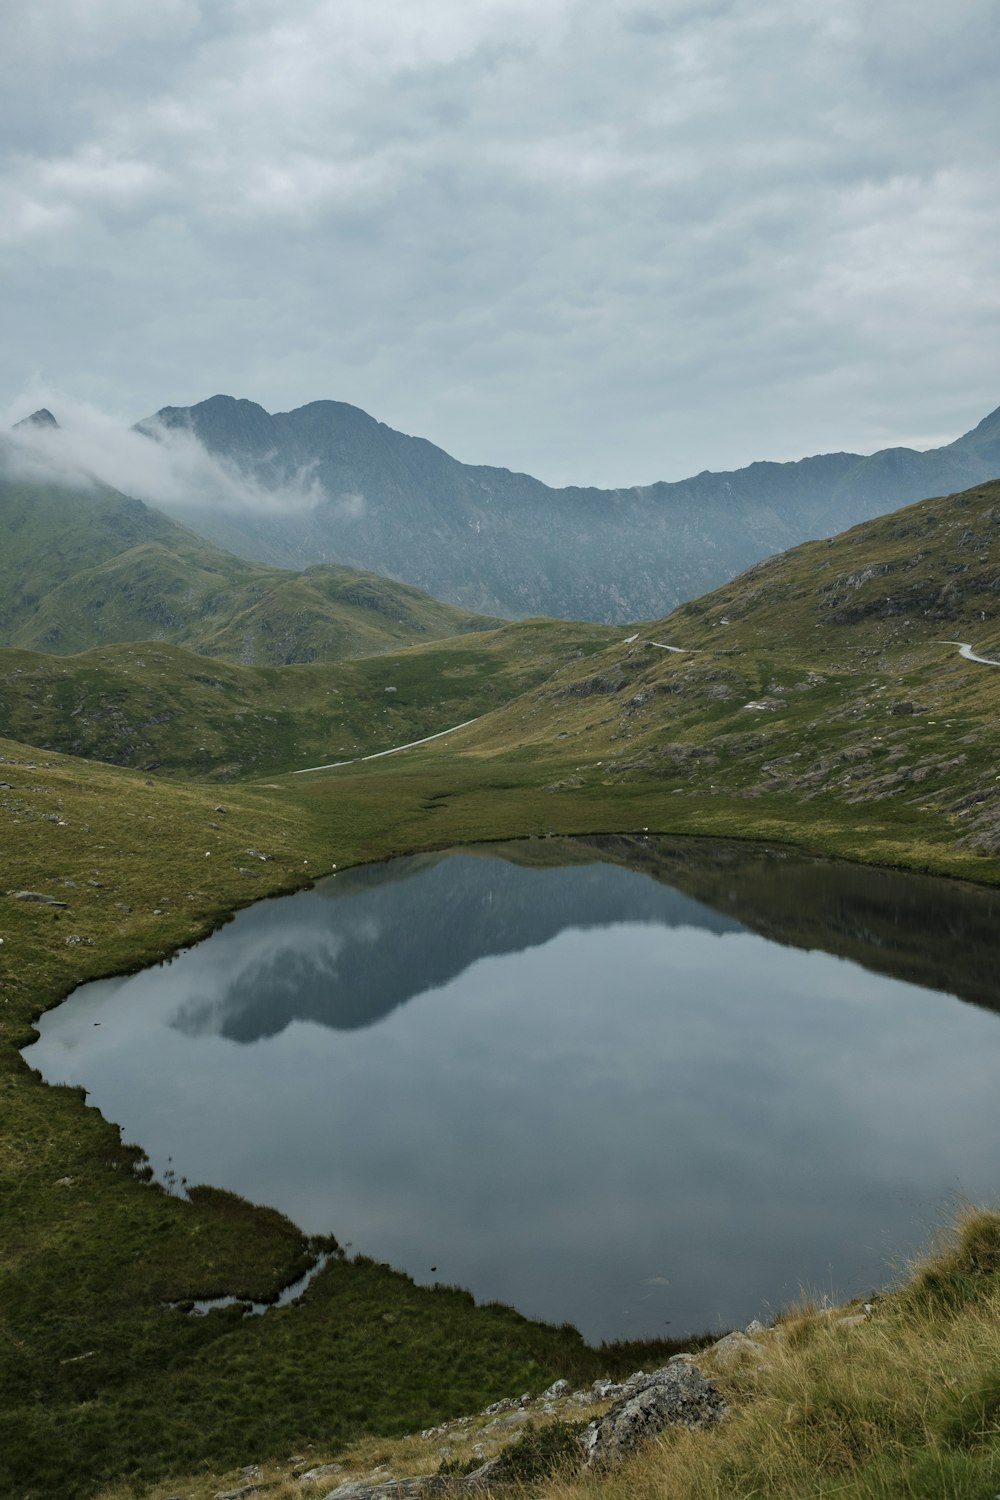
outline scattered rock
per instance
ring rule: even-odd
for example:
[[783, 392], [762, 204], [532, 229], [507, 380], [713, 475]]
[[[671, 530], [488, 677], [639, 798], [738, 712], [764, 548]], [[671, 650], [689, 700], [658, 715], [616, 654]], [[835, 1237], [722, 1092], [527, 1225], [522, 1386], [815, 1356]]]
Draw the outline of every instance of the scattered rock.
[[244, 1497], [254, 1494], [259, 1493], [261, 1486], [254, 1483], [236, 1488], [216, 1493], [215, 1500], [243, 1500]]
[[564, 1379], [559, 1379], [544, 1391], [540, 1399], [545, 1400], [555, 1400], [568, 1394], [570, 1390], [569, 1382]]
[[492, 1477], [501, 1464], [499, 1458], [493, 1458], [488, 1460], [465, 1477], [461, 1484], [464, 1489], [474, 1491], [489, 1486]]
[[323, 1500], [411, 1500], [415, 1497], [429, 1493], [435, 1477], [430, 1475], [396, 1479], [360, 1480], [346, 1482], [327, 1494]]
[[131, 914], [132, 909], [131, 905], [125, 902], [115, 902], [115, 908], [125, 914]]
[[735, 1330], [717, 1342], [711, 1350], [715, 1366], [720, 1369], [727, 1370], [738, 1368], [750, 1355], [759, 1356], [765, 1352], [762, 1344], [744, 1333]]
[[586, 1466], [593, 1468], [615, 1463], [629, 1455], [666, 1426], [679, 1424], [691, 1428], [707, 1427], [719, 1421], [725, 1412], [726, 1404], [721, 1394], [702, 1374], [695, 1365], [686, 1363], [667, 1366], [642, 1379], [642, 1383], [635, 1387], [636, 1376], [625, 1383], [625, 1393], [602, 1418], [590, 1423], [583, 1437]]
[[95, 946], [95, 939], [74, 934], [66, 937], [65, 941], [66, 945], [75, 946]]
[[498, 1416], [483, 1429], [484, 1432], [491, 1432], [499, 1429], [503, 1430], [513, 1428], [524, 1424], [529, 1421], [528, 1413], [521, 1409], [518, 1409]]
[[272, 860], [272, 856], [254, 848], [247, 848], [244, 852], [249, 856], [267, 862]]
[[29, 891], [7, 891], [8, 895], [19, 901], [44, 905], [63, 909], [67, 908], [68, 904], [44, 893]]
[[482, 1414], [488, 1416], [493, 1416], [499, 1413], [511, 1410], [520, 1404], [519, 1398], [508, 1397], [499, 1399], [485, 1407]]

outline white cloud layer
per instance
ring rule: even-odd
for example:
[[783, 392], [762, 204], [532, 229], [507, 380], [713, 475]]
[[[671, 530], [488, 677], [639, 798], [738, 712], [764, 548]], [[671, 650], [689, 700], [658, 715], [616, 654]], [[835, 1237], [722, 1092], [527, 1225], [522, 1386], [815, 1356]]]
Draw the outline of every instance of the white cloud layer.
[[6, 402], [35, 374], [131, 416], [225, 391], [279, 410], [325, 396], [352, 401], [395, 426], [428, 436], [464, 459], [526, 468], [553, 482], [638, 483], [761, 458], [955, 436], [1000, 402], [996, 57], [1000, 15], [994, 1], [838, 0], [808, 8], [790, 0], [434, 0], [169, 0], [151, 9], [120, 0], [53, 0], [0, 17], [0, 265], [6, 284]]
[[[191, 431], [157, 425], [155, 437], [131, 430], [96, 407], [61, 394], [35, 388], [33, 406], [57, 410], [59, 426], [27, 425], [4, 435], [0, 463], [8, 471], [34, 480], [76, 484], [96, 479], [152, 505], [166, 504], [172, 509], [209, 507], [225, 511], [286, 514], [311, 509], [326, 497], [324, 491], [307, 468], [291, 483], [267, 489], [221, 458], [210, 454]], [[345, 496], [349, 514], [356, 514], [363, 503], [360, 496]]]

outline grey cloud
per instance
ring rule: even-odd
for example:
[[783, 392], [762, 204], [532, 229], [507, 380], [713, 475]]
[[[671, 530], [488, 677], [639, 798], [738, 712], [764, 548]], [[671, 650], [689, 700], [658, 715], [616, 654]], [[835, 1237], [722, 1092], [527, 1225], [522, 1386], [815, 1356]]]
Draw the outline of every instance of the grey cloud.
[[[826, 448], [869, 449], [894, 440], [931, 443], [969, 426], [997, 402], [995, 102], [988, 60], [1000, 21], [988, 0], [871, 6], [839, 0], [815, 13], [788, 0], [647, 6], [577, 0], [426, 4], [256, 0], [228, 10], [172, 0], [173, 28], [107, 0], [86, 33], [53, 46], [51, 65], [68, 94], [56, 136], [39, 103], [20, 98], [32, 128], [0, 166], [0, 264], [13, 291], [8, 340], [15, 353], [6, 400], [35, 369], [99, 403], [139, 412], [229, 389], [276, 410], [327, 395], [351, 401], [468, 459], [526, 468], [554, 482], [628, 483]], [[37, 29], [20, 46], [20, 75], [41, 66]]]

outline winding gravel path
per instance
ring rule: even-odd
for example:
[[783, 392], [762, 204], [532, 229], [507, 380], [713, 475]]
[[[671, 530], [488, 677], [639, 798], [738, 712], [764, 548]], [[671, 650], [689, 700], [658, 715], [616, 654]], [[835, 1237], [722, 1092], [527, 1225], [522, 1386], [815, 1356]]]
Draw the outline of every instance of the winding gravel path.
[[404, 751], [448, 735], [477, 722], [479, 715], [458, 725], [414, 741], [376, 753], [309, 768], [303, 768], [290, 774], [307, 774], [357, 763], [370, 761]]
[[970, 644], [951, 640], [941, 642], [941, 643], [954, 645], [958, 647], [960, 656], [969, 661], [1000, 667], [1000, 661], [984, 657], [974, 652]]

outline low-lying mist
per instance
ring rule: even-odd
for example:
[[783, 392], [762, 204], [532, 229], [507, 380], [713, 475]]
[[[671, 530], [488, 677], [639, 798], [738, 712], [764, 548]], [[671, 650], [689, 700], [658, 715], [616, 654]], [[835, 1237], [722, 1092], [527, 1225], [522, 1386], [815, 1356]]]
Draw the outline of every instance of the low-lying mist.
[[196, 510], [207, 508], [258, 515], [300, 513], [313, 510], [328, 497], [309, 465], [292, 478], [270, 488], [232, 462], [208, 452], [193, 431], [146, 420], [140, 432], [94, 406], [56, 391], [37, 389], [16, 404], [13, 415], [45, 407], [59, 424], [31, 423], [9, 428], [0, 444], [0, 466], [8, 476], [77, 487], [99, 481], [151, 505]]

